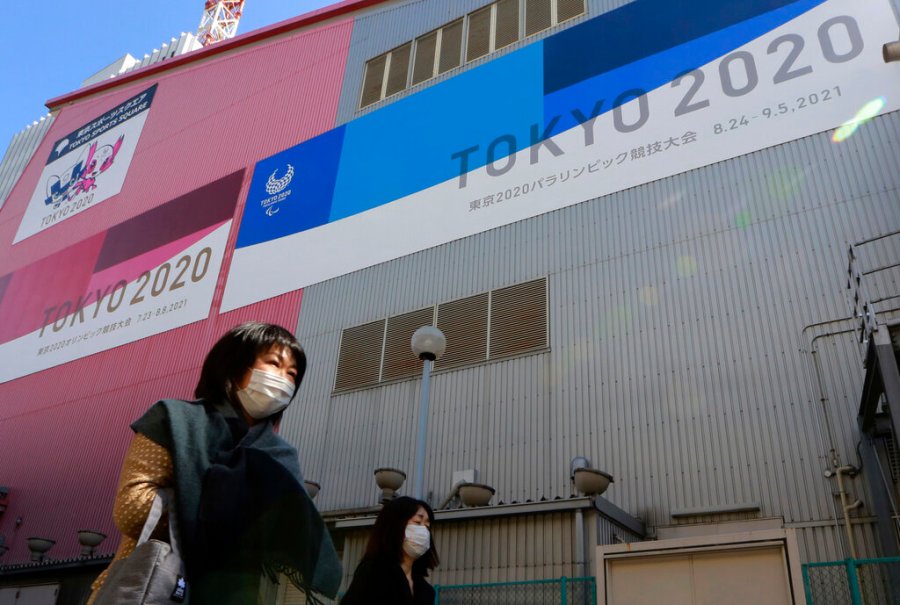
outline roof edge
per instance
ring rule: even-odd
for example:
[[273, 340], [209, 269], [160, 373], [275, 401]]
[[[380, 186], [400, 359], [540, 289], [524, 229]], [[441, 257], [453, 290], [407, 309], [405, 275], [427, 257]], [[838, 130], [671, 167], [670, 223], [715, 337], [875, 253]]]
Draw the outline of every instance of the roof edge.
[[389, 0], [344, 0], [333, 5], [321, 8], [302, 15], [248, 32], [226, 41], [135, 70], [119, 76], [47, 100], [44, 105], [51, 111], [63, 105], [68, 104], [103, 91], [118, 87], [163, 72], [245, 46], [294, 30], [360, 10], [368, 7], [387, 2]]

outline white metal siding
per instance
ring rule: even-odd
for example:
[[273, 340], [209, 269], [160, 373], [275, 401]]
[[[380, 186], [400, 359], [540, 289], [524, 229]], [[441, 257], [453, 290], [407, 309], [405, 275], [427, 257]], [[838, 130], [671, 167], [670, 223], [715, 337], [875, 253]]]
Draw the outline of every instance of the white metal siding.
[[[513, 581], [582, 576], [585, 568], [580, 568], [575, 561], [574, 528], [575, 512], [567, 512], [436, 523], [433, 529], [435, 544], [441, 563], [428, 580], [433, 584], [450, 585]], [[368, 538], [368, 530], [355, 530], [346, 534], [344, 556], [345, 580], [340, 590], [344, 593], [352, 580], [353, 572], [363, 555]], [[595, 523], [593, 514], [585, 515], [585, 527], [589, 528]], [[586, 560], [587, 575], [592, 575], [593, 563]], [[587, 557], [593, 557], [593, 547], [585, 551]], [[588, 539], [594, 539], [595, 531], [589, 530]]]
[[[833, 519], [832, 486], [822, 473], [830, 464], [809, 344], [814, 336], [848, 329], [844, 300], [847, 245], [900, 226], [900, 160], [891, 148], [900, 137], [900, 112], [879, 118], [838, 147], [823, 133], [509, 225], [307, 288], [298, 331], [313, 363], [301, 393], [307, 404], [288, 411], [284, 431], [290, 438], [305, 435], [300, 452], [307, 476], [324, 483], [318, 504], [326, 509], [374, 504], [379, 496], [371, 475], [377, 465], [412, 470], [419, 380], [331, 397], [341, 328], [548, 274], [551, 350], [537, 355], [434, 375], [425, 489], [438, 502], [449, 492], [452, 471], [477, 467], [481, 480], [497, 488], [495, 503], [569, 495], [568, 462], [579, 454], [616, 477], [606, 496], [617, 505], [652, 525], [669, 524], [672, 510], [760, 503], [762, 517], [783, 516], [787, 523]], [[841, 461], [856, 464], [856, 408], [863, 375], [858, 349], [847, 332], [816, 340]], [[866, 500], [862, 476], [851, 481], [850, 491]], [[750, 212], [750, 225], [737, 227], [735, 215]], [[815, 546], [809, 552], [838, 554], [833, 546]]]
[[[53, 116], [47, 114], [18, 133], [12, 138], [0, 164], [0, 211], [7, 198], [20, 177], [35, 151], [43, 139], [53, 122]], [[0, 221], [5, 220], [5, 217], [0, 217]]]

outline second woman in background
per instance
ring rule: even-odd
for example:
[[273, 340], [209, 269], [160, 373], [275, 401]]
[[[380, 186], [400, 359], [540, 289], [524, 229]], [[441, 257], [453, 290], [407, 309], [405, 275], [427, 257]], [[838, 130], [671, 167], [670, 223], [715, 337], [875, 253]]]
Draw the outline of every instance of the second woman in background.
[[340, 605], [434, 605], [435, 591], [425, 579], [430, 571], [437, 566], [439, 559], [430, 530], [434, 520], [434, 513], [428, 503], [409, 497], [401, 497], [386, 503], [376, 519], [362, 560], [356, 570], [351, 584]]

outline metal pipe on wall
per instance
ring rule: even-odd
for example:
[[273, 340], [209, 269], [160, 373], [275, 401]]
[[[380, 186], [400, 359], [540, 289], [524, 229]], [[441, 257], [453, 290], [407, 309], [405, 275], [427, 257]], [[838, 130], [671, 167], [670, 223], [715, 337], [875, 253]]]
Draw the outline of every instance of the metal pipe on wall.
[[858, 472], [858, 468], [848, 465], [839, 467], [835, 470], [839, 491], [845, 526], [851, 558], [856, 559], [858, 558], [855, 541], [852, 530], [849, 511], [862, 506], [862, 502], [857, 498], [853, 503], [848, 503], [848, 496], [843, 483], [843, 476], [846, 474], [852, 477]]
[[[812, 360], [814, 372], [814, 378], [818, 392], [821, 416], [817, 415], [816, 427], [818, 427], [823, 444], [827, 446], [830, 466], [834, 469], [840, 467], [840, 457], [836, 448], [836, 440], [828, 408], [828, 398], [822, 376], [821, 367], [816, 348], [816, 341], [820, 338], [833, 336], [851, 332], [853, 328], [843, 330], [823, 333], [812, 338], [809, 343], [809, 349], [801, 351], [809, 354]], [[808, 325], [801, 332], [801, 336], [810, 328], [849, 321], [853, 318], [841, 318]], [[836, 528], [839, 524], [838, 513], [832, 496], [833, 492], [829, 488], [829, 494], [833, 520]], [[837, 541], [845, 558], [846, 552], [842, 541]], [[824, 420], [824, 436], [821, 424]], [[830, 476], [826, 471], [826, 477]]]
[[424, 488], [424, 464], [429, 406], [429, 401], [430, 377], [433, 361], [425, 358], [423, 366], [423, 373], [420, 399], [416, 457], [415, 466], [415, 476], [414, 497], [419, 500], [423, 500]]
[[583, 513], [581, 507], [575, 510], [574, 536], [575, 540], [575, 560], [576, 574], [580, 577], [586, 576], [585, 569], [585, 539], [584, 530]]

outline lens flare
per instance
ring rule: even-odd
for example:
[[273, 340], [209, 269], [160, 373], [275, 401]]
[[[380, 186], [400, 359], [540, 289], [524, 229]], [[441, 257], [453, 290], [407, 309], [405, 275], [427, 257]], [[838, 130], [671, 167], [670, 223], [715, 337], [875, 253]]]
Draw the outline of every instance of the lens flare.
[[684, 196], [684, 192], [676, 192], [669, 196], [658, 204], [658, 208], [662, 210], [666, 210], [674, 207], [681, 201]]
[[652, 306], [658, 304], [658, 293], [657, 289], [653, 286], [645, 286], [639, 290], [639, 297], [642, 302], [648, 306]]
[[631, 309], [623, 304], [609, 310], [601, 319], [598, 328], [602, 337], [612, 337], [622, 335], [630, 325], [633, 319]]
[[773, 174], [769, 180], [769, 188], [770, 196], [782, 200], [791, 200], [799, 190], [806, 178], [805, 170], [799, 167], [793, 166], [785, 166], [780, 168]]
[[735, 224], [739, 229], [746, 229], [751, 224], [752, 220], [751, 214], [749, 210], [744, 210], [737, 213], [734, 218]]
[[879, 97], [867, 103], [859, 110], [855, 116], [836, 129], [832, 138], [833, 142], [839, 143], [847, 139], [854, 134], [859, 126], [877, 116], [886, 103], [885, 97]]
[[677, 274], [681, 277], [691, 277], [697, 273], [697, 264], [696, 259], [692, 256], [681, 256], [676, 261], [676, 268]]

